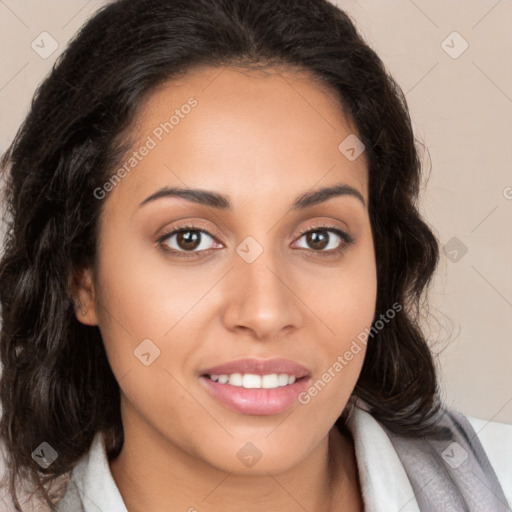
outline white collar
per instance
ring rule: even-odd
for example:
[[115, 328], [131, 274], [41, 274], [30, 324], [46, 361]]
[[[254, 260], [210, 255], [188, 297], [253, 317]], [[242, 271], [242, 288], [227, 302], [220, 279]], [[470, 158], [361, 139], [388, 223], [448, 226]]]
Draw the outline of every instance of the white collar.
[[77, 484], [78, 490], [86, 512], [128, 512], [123, 500], [111, 473], [104, 444], [102, 432], [98, 432], [95, 436], [93, 442], [89, 451], [82, 457], [73, 470], [71, 478]]
[[[413, 490], [403, 466], [387, 434], [380, 424], [366, 411], [356, 406], [348, 417], [346, 425], [353, 437], [365, 512], [387, 512], [391, 511], [410, 512], [420, 512]], [[362, 404], [361, 399], [357, 403]]]
[[[404, 512], [420, 512], [414, 493], [404, 469], [388, 436], [382, 427], [369, 413], [355, 406], [347, 421], [347, 426], [354, 440], [355, 450], [365, 509], [365, 512], [388, 512], [392, 510]], [[76, 482], [86, 512], [106, 511], [111, 512], [128, 512], [110, 470], [101, 432], [97, 432], [89, 452], [82, 457], [73, 470], [72, 479]]]

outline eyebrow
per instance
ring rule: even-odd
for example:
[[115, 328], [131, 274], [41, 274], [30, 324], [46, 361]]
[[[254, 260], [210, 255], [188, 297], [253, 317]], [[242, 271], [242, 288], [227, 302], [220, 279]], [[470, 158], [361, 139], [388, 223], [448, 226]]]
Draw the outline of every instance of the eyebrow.
[[[164, 187], [149, 196], [139, 204], [139, 208], [158, 199], [166, 197], [179, 197], [195, 203], [218, 209], [227, 210], [233, 210], [232, 205], [228, 197], [216, 192], [199, 189], [194, 189], [171, 187]], [[366, 207], [365, 199], [358, 190], [344, 183], [340, 183], [333, 186], [323, 188], [313, 191], [305, 193], [296, 198], [291, 207], [292, 210], [301, 210], [323, 202], [333, 197], [344, 196], [355, 197]]]

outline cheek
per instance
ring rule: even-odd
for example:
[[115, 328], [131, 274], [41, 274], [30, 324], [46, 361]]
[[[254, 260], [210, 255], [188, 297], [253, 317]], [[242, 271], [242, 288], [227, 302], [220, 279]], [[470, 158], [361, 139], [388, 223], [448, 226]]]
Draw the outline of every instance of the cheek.
[[[219, 278], [206, 267], [198, 265], [191, 269], [190, 265], [173, 263], [155, 248], [144, 246], [145, 242], [127, 232], [127, 236], [119, 236], [116, 232], [105, 233], [102, 253], [98, 262], [98, 283], [99, 325], [111, 368], [123, 391], [141, 410], [159, 400], [162, 393], [170, 395], [172, 389], [172, 402], [178, 404], [187, 397], [181, 397], [182, 391], [178, 382], [183, 382], [183, 376], [192, 370], [193, 358], [202, 340], [197, 323], [201, 308], [207, 308], [209, 296], [202, 299]], [[168, 407], [170, 402], [164, 397]]]
[[323, 366], [317, 369], [317, 379], [308, 392], [305, 401], [321, 394], [323, 398], [315, 399], [318, 403], [323, 402], [322, 406], [335, 408], [348, 398], [359, 376], [364, 360], [369, 333], [375, 314], [377, 290], [377, 277], [372, 240], [367, 238], [365, 243], [360, 244], [357, 251], [353, 251], [336, 272], [331, 272], [328, 279], [316, 279], [315, 292], [309, 294], [311, 309], [317, 313], [321, 321], [327, 328], [322, 328], [323, 335], [317, 338], [318, 349], [326, 356], [322, 360]]
[[[171, 266], [157, 249], [151, 246], [151, 242], [134, 233], [128, 226], [112, 221], [102, 235], [102, 249], [98, 263], [98, 277], [99, 289], [98, 300], [100, 304], [100, 322], [104, 328], [124, 331], [124, 335], [131, 337], [133, 342], [147, 338], [160, 338], [186, 313], [188, 288], [180, 285]], [[117, 231], [109, 227], [118, 226]]]
[[339, 267], [335, 269], [322, 270], [323, 275], [316, 275], [315, 279], [305, 278], [309, 281], [303, 285], [310, 290], [306, 296], [313, 311], [318, 312], [318, 317], [329, 327], [333, 349], [342, 349], [355, 337], [371, 325], [375, 314], [377, 291], [377, 275], [373, 244], [370, 236], [366, 236], [354, 250], [348, 252]]
[[[144, 363], [151, 362], [151, 368], [162, 360], [164, 353], [162, 342], [163, 336], [171, 328], [180, 312], [178, 308], [178, 301], [174, 304], [166, 304], [163, 294], [167, 287], [165, 276], [146, 261], [148, 251], [143, 251], [130, 235], [129, 230], [119, 228], [118, 233], [107, 229], [103, 234], [100, 255], [97, 266], [97, 302], [99, 326], [111, 367], [118, 381], [130, 372], [137, 372], [146, 367]], [[140, 375], [142, 379], [148, 375]], [[117, 234], [122, 231], [124, 236]], [[112, 221], [111, 225], [118, 225]], [[177, 310], [173, 315], [173, 308]]]
[[188, 323], [187, 310], [191, 309], [192, 298], [197, 297], [191, 290], [176, 284], [176, 278], [170, 272], [167, 276], [164, 269], [147, 263], [143, 254], [132, 251], [122, 251], [119, 245], [116, 250], [104, 255], [98, 267], [101, 286], [98, 298], [100, 305], [100, 328], [109, 363], [124, 396], [125, 408], [129, 418], [137, 418], [141, 415], [157, 429], [163, 432], [180, 432], [184, 443], [188, 440], [190, 427], [204, 411], [191, 399], [183, 385], [183, 374], [190, 366], [191, 357], [196, 349], [194, 337], [183, 339], [183, 329]]
[[364, 362], [369, 332], [375, 313], [376, 289], [376, 277], [370, 265], [366, 273], [341, 274], [339, 279], [333, 279], [323, 293], [317, 294], [315, 303], [311, 305], [312, 310], [321, 312], [320, 319], [328, 329], [322, 326], [321, 330], [324, 334], [316, 337], [317, 352], [323, 356], [318, 359], [322, 362], [316, 369], [315, 376], [310, 385], [299, 398], [299, 402], [305, 406], [312, 416], [329, 425], [333, 424], [341, 413], [351, 394], [358, 379]]

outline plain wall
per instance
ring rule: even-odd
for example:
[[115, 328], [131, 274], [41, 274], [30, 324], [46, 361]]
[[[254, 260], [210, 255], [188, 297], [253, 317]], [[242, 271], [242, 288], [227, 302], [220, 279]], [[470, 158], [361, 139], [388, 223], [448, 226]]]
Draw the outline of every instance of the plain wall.
[[[349, 13], [368, 42], [376, 51], [405, 93], [417, 138], [426, 145], [423, 161], [428, 178], [425, 182], [420, 209], [443, 245], [441, 260], [430, 294], [430, 317], [423, 325], [439, 358], [442, 388], [448, 403], [467, 414], [489, 420], [512, 423], [512, 143], [512, 69], [510, 65], [512, 50], [512, 1], [502, 1], [363, 0], [335, 2]], [[79, 27], [104, 1], [30, 0], [23, 1], [5, 0], [0, 3], [0, 152], [4, 152], [26, 114], [35, 89]], [[40, 56], [31, 46], [34, 40], [40, 51], [51, 48], [50, 39], [41, 32], [48, 32], [59, 46], [47, 59]]]

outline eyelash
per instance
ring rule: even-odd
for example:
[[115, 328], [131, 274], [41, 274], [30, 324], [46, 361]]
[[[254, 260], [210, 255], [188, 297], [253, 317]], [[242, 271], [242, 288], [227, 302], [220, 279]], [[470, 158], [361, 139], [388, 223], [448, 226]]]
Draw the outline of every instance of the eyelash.
[[[349, 248], [356, 241], [349, 234], [332, 225], [321, 225], [304, 229], [299, 233], [298, 240], [307, 233], [319, 231], [326, 231], [333, 232], [341, 238], [343, 242], [338, 248], [327, 251], [316, 251], [312, 249], [305, 249], [301, 248], [298, 250], [304, 250], [316, 253], [324, 257], [335, 256], [339, 255]], [[205, 233], [216, 241], [216, 238], [207, 231], [196, 225], [190, 224], [176, 226], [158, 238], [156, 242], [160, 245], [165, 252], [185, 258], [191, 258], [195, 257], [202, 252], [207, 252], [210, 250], [196, 251], [177, 251], [174, 249], [170, 249], [165, 246], [164, 242], [172, 236], [181, 232], [194, 231]]]

